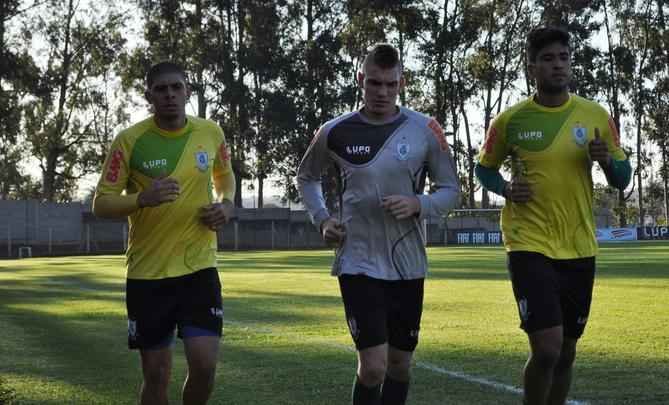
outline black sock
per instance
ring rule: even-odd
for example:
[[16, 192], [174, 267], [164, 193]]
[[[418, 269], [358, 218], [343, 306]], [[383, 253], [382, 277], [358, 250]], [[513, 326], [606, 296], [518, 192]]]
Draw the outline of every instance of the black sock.
[[363, 384], [356, 374], [356, 376], [352, 393], [352, 405], [381, 405], [381, 400], [380, 385], [369, 387]]
[[386, 375], [382, 390], [382, 405], [404, 405], [406, 401], [408, 394], [409, 386], [409, 382], [404, 382], [396, 380], [387, 375]]

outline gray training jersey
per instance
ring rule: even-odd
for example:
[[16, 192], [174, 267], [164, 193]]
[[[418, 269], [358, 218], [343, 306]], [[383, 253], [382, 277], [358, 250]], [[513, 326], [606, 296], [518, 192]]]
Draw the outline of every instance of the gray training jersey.
[[[308, 210], [314, 225], [320, 229], [320, 224], [330, 216], [322, 194], [321, 174], [328, 165], [334, 164], [339, 171], [342, 203], [340, 218], [347, 235], [344, 242], [337, 252], [332, 271], [332, 275], [351, 274], [363, 274], [377, 279], [396, 280], [424, 278], [428, 269], [421, 220], [428, 216], [441, 217], [458, 202], [459, 186], [452, 156], [442, 130], [436, 120], [401, 106], [398, 114], [386, 123], [378, 124], [371, 123], [358, 111], [345, 114], [328, 122], [318, 130], [299, 167], [297, 178], [300, 195]], [[391, 195], [417, 195], [420, 202], [420, 216], [399, 220], [380, 207], [382, 198]], [[437, 189], [431, 195], [422, 194], [422, 183], [426, 171]]]

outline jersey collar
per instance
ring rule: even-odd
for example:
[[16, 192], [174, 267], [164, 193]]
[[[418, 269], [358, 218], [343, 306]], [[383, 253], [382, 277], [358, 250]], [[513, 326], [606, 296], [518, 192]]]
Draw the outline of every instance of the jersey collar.
[[173, 138], [179, 137], [189, 132], [190, 132], [192, 125], [192, 121], [189, 116], [186, 116], [186, 125], [180, 129], [174, 130], [166, 130], [159, 127], [153, 119], [153, 125], [156, 131], [161, 135], [166, 137]]
[[532, 95], [529, 102], [537, 109], [541, 111], [552, 112], [560, 112], [565, 110], [569, 108], [573, 101], [574, 95], [570, 93], [567, 101], [563, 104], [559, 106], [554, 107], [550, 107], [544, 106], [540, 104], [535, 101], [535, 95]]

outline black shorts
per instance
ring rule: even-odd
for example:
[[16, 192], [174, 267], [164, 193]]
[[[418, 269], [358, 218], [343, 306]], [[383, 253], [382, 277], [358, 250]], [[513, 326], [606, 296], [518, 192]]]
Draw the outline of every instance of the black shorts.
[[584, 331], [588, 318], [591, 304], [595, 270], [595, 257], [564, 260], [552, 259], [536, 252], [517, 251], [508, 253], [508, 267], [521, 321], [520, 327], [528, 334], [541, 330], [562, 325], [564, 329], [564, 336], [576, 339], [580, 338]]
[[362, 275], [342, 275], [338, 277], [345, 309], [346, 317], [350, 332], [357, 349], [360, 350], [386, 343], [395, 348], [406, 351], [415, 351], [418, 341], [422, 311], [424, 279], [392, 281], [375, 279]]
[[155, 280], [146, 280], [128, 279], [126, 285], [126, 301], [128, 316], [128, 344], [130, 349], [147, 349], [154, 348], [172, 337], [175, 327], [179, 328], [178, 337], [183, 338], [183, 330], [188, 327], [211, 332], [211, 335], [222, 336], [223, 313], [220, 281], [216, 268], [207, 268], [185, 276]]

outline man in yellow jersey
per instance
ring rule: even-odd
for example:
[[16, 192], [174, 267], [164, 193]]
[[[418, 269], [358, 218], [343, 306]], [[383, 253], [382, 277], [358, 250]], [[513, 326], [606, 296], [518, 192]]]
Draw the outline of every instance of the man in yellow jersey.
[[[592, 168], [596, 162], [603, 171], [610, 185], [623, 190], [628, 185], [632, 169], [620, 145], [617, 129], [608, 113], [596, 103], [569, 93], [568, 87], [571, 79], [571, 57], [568, 33], [562, 29], [549, 27], [533, 29], [527, 37], [528, 72], [536, 83], [536, 94], [508, 109], [495, 118], [488, 132], [476, 169], [476, 175], [485, 188], [507, 198], [501, 220], [505, 247], [508, 253], [508, 267], [523, 329], [529, 335], [530, 355], [524, 370], [524, 404], [564, 404], [569, 390], [577, 343], [587, 323], [591, 303], [597, 248], [593, 210], [593, 191]], [[512, 163], [512, 178], [509, 183], [502, 178], [498, 170], [509, 155]]]
[[144, 377], [140, 395], [140, 405], [168, 405], [167, 390], [171, 372], [174, 331], [178, 326], [178, 335], [184, 342], [188, 373], [183, 389], [183, 405], [206, 404], [213, 387], [223, 315], [220, 282], [216, 268], [217, 230], [227, 223], [233, 213], [235, 182], [223, 133], [219, 126], [210, 121], [185, 114], [185, 104], [190, 94], [184, 70], [175, 64], [165, 62], [152, 66], [146, 77], [146, 97], [155, 110], [152, 116], [121, 132], [113, 141], [97, 187], [93, 205], [95, 216], [111, 218], [129, 217], [126, 298], [128, 317], [128, 341], [130, 349], [139, 349]]

